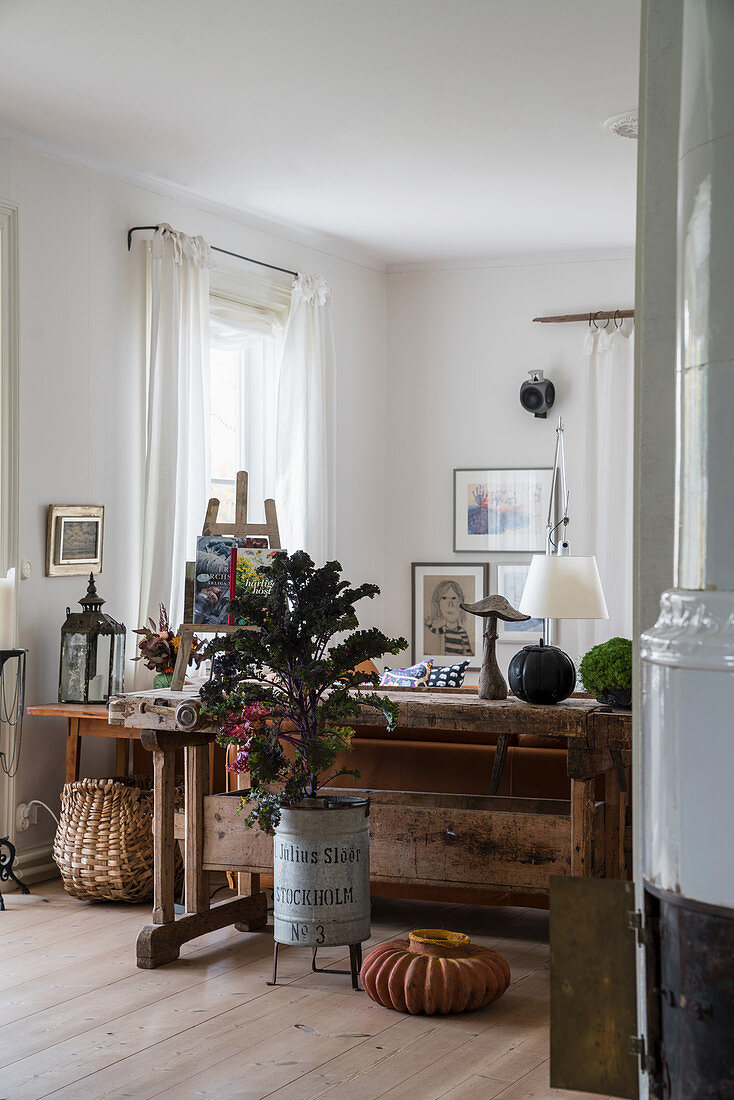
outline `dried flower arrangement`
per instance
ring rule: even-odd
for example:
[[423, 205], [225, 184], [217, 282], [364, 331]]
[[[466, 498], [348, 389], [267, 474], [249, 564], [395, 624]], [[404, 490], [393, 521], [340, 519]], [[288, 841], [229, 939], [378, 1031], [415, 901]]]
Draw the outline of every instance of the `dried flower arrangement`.
[[[167, 610], [162, 602], [160, 605], [158, 630], [153, 619], [149, 619], [149, 627], [138, 628], [133, 632], [143, 637], [137, 644], [139, 652], [134, 661], [142, 660], [147, 668], [159, 674], [172, 675], [181, 638], [170, 629]], [[200, 643], [195, 637], [193, 641], [192, 658], [198, 664], [200, 659], [196, 657], [195, 651]]]

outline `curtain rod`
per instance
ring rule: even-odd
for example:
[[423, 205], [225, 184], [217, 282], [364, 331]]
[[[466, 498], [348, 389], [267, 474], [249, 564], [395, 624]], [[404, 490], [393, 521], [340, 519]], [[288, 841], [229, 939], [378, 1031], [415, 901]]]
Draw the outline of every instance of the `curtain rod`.
[[546, 323], [558, 323], [587, 322], [591, 325], [594, 321], [634, 318], [635, 314], [634, 309], [618, 310], [612, 311], [600, 311], [577, 314], [571, 314], [555, 316], [537, 317], [533, 318], [533, 322]]
[[[216, 246], [210, 246], [212, 250], [254, 264], [287, 274], [297, 278], [299, 273], [294, 271], [280, 267], [220, 248]], [[158, 231], [159, 225], [152, 225], [150, 226], [136, 226], [129, 229], [127, 235], [128, 251], [131, 251], [132, 239], [132, 235], [138, 231]]]

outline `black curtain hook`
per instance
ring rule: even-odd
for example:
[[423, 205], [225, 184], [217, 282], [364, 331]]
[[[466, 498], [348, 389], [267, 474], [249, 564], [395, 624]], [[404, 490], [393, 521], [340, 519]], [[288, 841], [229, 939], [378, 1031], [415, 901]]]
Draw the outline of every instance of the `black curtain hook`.
[[618, 318], [619, 313], [620, 315], [620, 309], [616, 309], [614, 316], [614, 321], [615, 329], [620, 328], [620, 330], [623, 325], [623, 319], [619, 316], [619, 324], [617, 324]]

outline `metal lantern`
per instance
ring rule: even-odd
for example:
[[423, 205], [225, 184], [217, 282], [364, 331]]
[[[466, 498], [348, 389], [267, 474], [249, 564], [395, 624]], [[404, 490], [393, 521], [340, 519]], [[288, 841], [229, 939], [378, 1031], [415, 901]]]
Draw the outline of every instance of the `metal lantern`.
[[93, 576], [90, 572], [87, 594], [79, 601], [84, 611], [75, 614], [67, 607], [67, 619], [61, 630], [61, 648], [59, 690], [59, 703], [106, 703], [110, 696], [121, 693], [123, 689], [126, 627], [101, 611], [104, 601], [97, 592]]

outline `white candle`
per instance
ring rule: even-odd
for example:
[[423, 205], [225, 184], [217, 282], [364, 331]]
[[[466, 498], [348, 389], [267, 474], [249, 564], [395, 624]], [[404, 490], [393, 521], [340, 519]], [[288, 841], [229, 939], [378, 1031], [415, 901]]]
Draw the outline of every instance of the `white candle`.
[[0, 650], [6, 650], [14, 648], [15, 640], [15, 581], [16, 571], [12, 567], [4, 578], [0, 577]]

